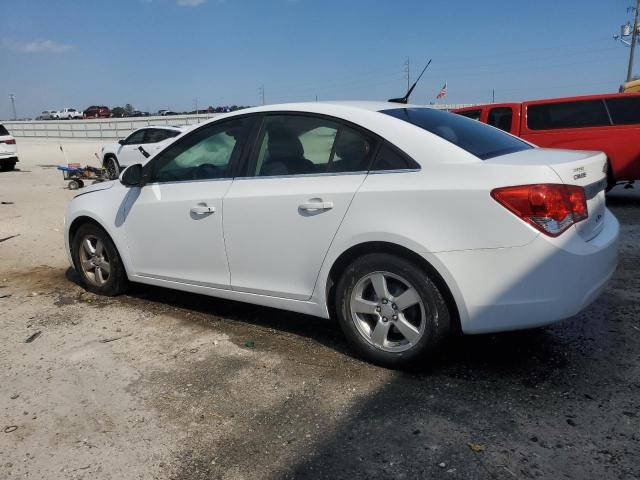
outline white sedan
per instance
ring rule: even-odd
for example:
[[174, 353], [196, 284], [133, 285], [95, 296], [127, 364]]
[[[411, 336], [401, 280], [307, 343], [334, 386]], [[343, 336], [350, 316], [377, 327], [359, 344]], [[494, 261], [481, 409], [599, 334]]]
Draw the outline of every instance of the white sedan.
[[[184, 128], [175, 126], [148, 126], [134, 131], [127, 138], [119, 140], [117, 143], [104, 145], [101, 153], [103, 165], [111, 179], [116, 179], [124, 168], [137, 163], [144, 164], [149, 157], [145, 157], [144, 151], [150, 156], [156, 153], [160, 149], [164, 147], [168, 140], [180, 135], [184, 130]], [[139, 150], [141, 146], [143, 150]]]
[[352, 346], [368, 360], [393, 368], [425, 358], [452, 332], [483, 333], [540, 326], [575, 315], [599, 295], [616, 268], [619, 223], [605, 206], [605, 154], [598, 152], [539, 149], [497, 129], [460, 116], [426, 108], [389, 103], [339, 102], [276, 105], [233, 112], [205, 123], [173, 141], [145, 165], [131, 165], [116, 181], [86, 187], [71, 201], [66, 213], [66, 249], [71, 263], [92, 293], [118, 295], [133, 281], [326, 317], [336, 316]]

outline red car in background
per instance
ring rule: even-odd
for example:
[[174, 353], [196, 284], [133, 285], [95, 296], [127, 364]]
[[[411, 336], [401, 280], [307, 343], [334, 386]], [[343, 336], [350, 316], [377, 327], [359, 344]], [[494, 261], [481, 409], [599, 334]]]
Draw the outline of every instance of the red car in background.
[[83, 113], [83, 118], [109, 118], [111, 114], [110, 109], [105, 106], [89, 106]]
[[452, 112], [489, 124], [506, 131], [540, 147], [604, 151], [608, 158], [608, 177], [609, 189], [619, 182], [631, 182], [640, 179], [640, 94], [622, 93], [560, 98], [514, 103], [480, 105], [452, 110]]

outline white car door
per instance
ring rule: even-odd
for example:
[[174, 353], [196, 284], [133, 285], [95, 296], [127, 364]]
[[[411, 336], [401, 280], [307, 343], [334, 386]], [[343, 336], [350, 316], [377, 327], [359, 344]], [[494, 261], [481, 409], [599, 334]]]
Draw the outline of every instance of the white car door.
[[146, 159], [139, 150], [140, 145], [144, 147], [146, 133], [148, 129], [144, 128], [136, 131], [131, 134], [121, 143], [116, 153], [120, 167], [127, 166], [139, 163], [145, 163]]
[[177, 282], [220, 288], [229, 288], [229, 272], [223, 233], [223, 198], [232, 183], [230, 170], [242, 147], [245, 133], [249, 120], [241, 118], [206, 125], [180, 140], [152, 160], [143, 170], [148, 183], [142, 187], [132, 188], [127, 200], [122, 221], [132, 262], [136, 275]]
[[248, 177], [236, 179], [224, 198], [224, 230], [231, 275], [231, 287], [235, 290], [303, 300], [311, 297], [316, 279], [324, 258], [357, 190], [366, 177], [375, 142], [371, 136], [333, 120], [320, 117], [285, 114], [274, 114], [265, 116], [248, 171]]

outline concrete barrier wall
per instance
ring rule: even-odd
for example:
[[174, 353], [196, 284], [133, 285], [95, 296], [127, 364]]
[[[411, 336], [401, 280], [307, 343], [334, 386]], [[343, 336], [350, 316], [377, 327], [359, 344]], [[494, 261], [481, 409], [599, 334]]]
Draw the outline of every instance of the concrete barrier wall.
[[2, 123], [13, 136], [18, 137], [65, 138], [92, 139], [117, 139], [126, 137], [134, 130], [151, 125], [169, 125], [176, 126], [195, 125], [221, 114], [201, 114], [199, 115], [185, 115], [121, 118], [70, 120], [28, 121], [6, 121]]
[[[213, 114], [185, 115], [98, 119], [66, 120], [34, 121], [6, 121], [2, 123], [14, 137], [66, 138], [91, 139], [118, 139], [126, 137], [134, 130], [151, 125], [171, 125], [175, 126], [194, 125], [219, 115]], [[474, 104], [436, 104], [429, 107], [443, 110], [447, 110], [469, 106]]]

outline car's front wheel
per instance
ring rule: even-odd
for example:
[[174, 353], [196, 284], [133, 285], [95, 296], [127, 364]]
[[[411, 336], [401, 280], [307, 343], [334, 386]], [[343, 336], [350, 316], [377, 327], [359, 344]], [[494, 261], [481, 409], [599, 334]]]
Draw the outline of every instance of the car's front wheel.
[[341, 326], [349, 342], [368, 360], [385, 367], [398, 368], [422, 360], [435, 351], [450, 331], [450, 313], [442, 294], [430, 277], [419, 267], [399, 256], [379, 253], [371, 253], [358, 258], [352, 262], [343, 274], [336, 287], [336, 308]]
[[126, 272], [116, 248], [108, 234], [101, 228], [95, 224], [87, 223], [79, 227], [72, 240], [72, 256], [76, 270], [82, 278], [87, 290], [97, 294], [111, 296], [117, 295], [125, 291], [128, 283]]
[[113, 180], [118, 179], [120, 172], [120, 166], [118, 161], [115, 156], [109, 155], [104, 158], [103, 165], [107, 173], [108, 179]]

